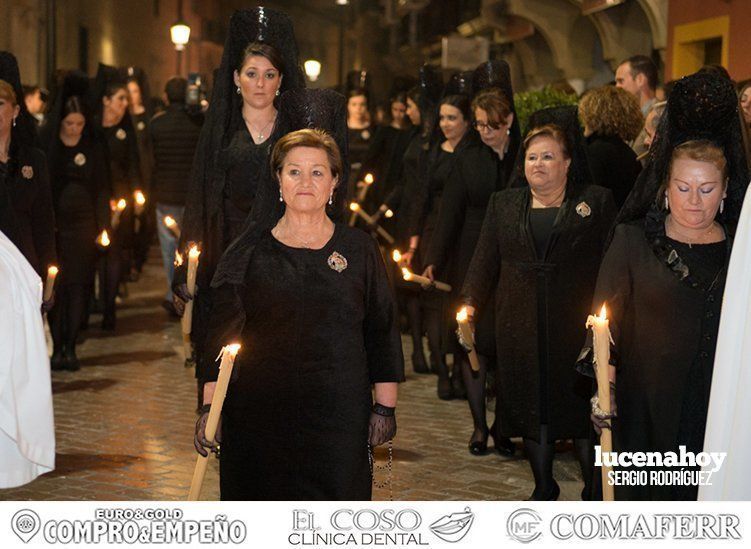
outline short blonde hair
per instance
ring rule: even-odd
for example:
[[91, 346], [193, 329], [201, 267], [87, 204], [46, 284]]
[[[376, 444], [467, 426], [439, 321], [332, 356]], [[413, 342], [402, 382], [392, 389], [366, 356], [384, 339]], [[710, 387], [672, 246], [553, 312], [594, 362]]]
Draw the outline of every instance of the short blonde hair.
[[728, 163], [722, 148], [715, 144], [707, 140], [692, 140], [683, 143], [674, 148], [670, 161], [666, 179], [660, 187], [657, 197], [659, 202], [662, 198], [667, 190], [674, 162], [681, 158], [688, 158], [694, 160], [713, 164], [722, 173], [722, 181], [723, 189], [727, 189], [728, 179]]
[[605, 136], [616, 136], [625, 141], [631, 141], [637, 137], [643, 128], [644, 120], [638, 101], [632, 94], [620, 88], [614, 86], [606, 85], [589, 91], [581, 99], [579, 105], [579, 114], [583, 125], [591, 132]]
[[548, 124], [537, 127], [531, 129], [525, 138], [523, 143], [525, 151], [534, 139], [540, 137], [548, 137], [553, 139], [559, 143], [563, 152], [565, 158], [571, 158], [570, 147], [564, 131], [558, 126], [554, 124]]
[[4, 80], [0, 79], [0, 98], [10, 102], [13, 106], [17, 106], [18, 102], [16, 94], [14, 89], [11, 84]]
[[291, 150], [298, 147], [307, 147], [319, 149], [325, 151], [328, 157], [330, 167], [332, 176], [341, 178], [343, 171], [343, 165], [341, 153], [337, 144], [333, 137], [323, 130], [317, 129], [302, 129], [287, 134], [280, 139], [274, 146], [270, 159], [271, 169], [273, 173], [278, 174], [281, 169], [285, 159]]

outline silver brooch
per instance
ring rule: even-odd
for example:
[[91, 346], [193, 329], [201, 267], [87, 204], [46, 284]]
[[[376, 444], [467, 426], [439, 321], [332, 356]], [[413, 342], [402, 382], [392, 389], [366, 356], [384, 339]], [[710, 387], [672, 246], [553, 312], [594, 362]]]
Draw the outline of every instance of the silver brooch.
[[583, 201], [584, 202], [580, 202], [576, 207], [576, 210], [577, 214], [584, 218], [590, 216], [591, 214], [591, 209], [587, 203]]
[[346, 269], [348, 265], [346, 258], [337, 252], [335, 250], [328, 258], [327, 262], [329, 267], [339, 273], [340, 273]]
[[127, 136], [127, 134], [125, 130], [121, 128], [120, 128], [116, 131], [115, 135], [118, 140], [125, 140]]
[[137, 124], [137, 128], [140, 132], [141, 131], [145, 129], [145, 124], [143, 121], [139, 121]]
[[361, 136], [363, 140], [367, 140], [369, 139], [371, 135], [369, 131], [368, 130], [364, 130], [361, 132]]
[[34, 175], [34, 171], [32, 167], [33, 166], [26, 165], [21, 168], [21, 173], [24, 179], [32, 179]]
[[81, 166], [85, 165], [87, 160], [86, 156], [82, 153], [77, 153], [74, 158], [74, 162], [77, 166]]

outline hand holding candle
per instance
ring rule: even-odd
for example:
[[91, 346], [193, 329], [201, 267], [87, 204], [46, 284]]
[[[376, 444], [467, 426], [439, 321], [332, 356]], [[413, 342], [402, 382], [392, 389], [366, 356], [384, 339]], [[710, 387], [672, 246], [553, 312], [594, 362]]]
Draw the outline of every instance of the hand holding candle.
[[471, 368], [476, 372], [480, 370], [479, 358], [476, 351], [474, 333], [470, 321], [469, 315], [466, 307], [462, 307], [456, 316], [458, 331], [460, 338], [460, 342], [467, 351]]
[[179, 240], [181, 236], [181, 232], [179, 227], [175, 219], [171, 216], [168, 215], [164, 217], [163, 221], [166, 227], [172, 232], [175, 237]]
[[426, 289], [434, 286], [438, 290], [446, 292], [451, 292], [451, 286], [443, 282], [437, 281], [432, 281], [428, 278], [420, 275], [415, 274], [405, 267], [403, 267], [402, 270], [403, 279], [406, 281], [415, 282], [419, 284]]
[[48, 270], [43, 296], [43, 301], [48, 302], [52, 298], [55, 281], [58, 274], [59, 270], [57, 266], [51, 265]]
[[[223, 347], [218, 358], [221, 358], [219, 373], [215, 388], [205, 429], [205, 439], [211, 442], [214, 441], [229, 383], [237, 354], [240, 348], [240, 344], [232, 344]], [[200, 496], [203, 481], [208, 463], [209, 456], [203, 456], [199, 454], [195, 468], [188, 497], [188, 501], [196, 501]]]
[[[198, 271], [198, 258], [201, 254], [197, 246], [193, 245], [188, 253], [188, 274], [187, 278], [188, 292], [192, 297], [196, 292], [196, 274]], [[187, 341], [190, 345], [190, 333], [193, 323], [193, 301], [192, 299], [185, 304], [185, 312], [182, 319], [183, 336], [187, 336]], [[190, 353], [185, 356], [190, 357]]]
[[[590, 315], [587, 320], [586, 327], [592, 329], [593, 335], [594, 364], [597, 383], [599, 407], [605, 415], [611, 415], [611, 410], [609, 365], [610, 353], [610, 346], [613, 342], [609, 327], [606, 307], [604, 303], [599, 315]], [[614, 486], [608, 483], [608, 474], [613, 468], [603, 465], [601, 469], [602, 473], [602, 479], [603, 501], [614, 501]], [[600, 445], [603, 452], [612, 452], [612, 433], [610, 428], [602, 430], [600, 437]]]

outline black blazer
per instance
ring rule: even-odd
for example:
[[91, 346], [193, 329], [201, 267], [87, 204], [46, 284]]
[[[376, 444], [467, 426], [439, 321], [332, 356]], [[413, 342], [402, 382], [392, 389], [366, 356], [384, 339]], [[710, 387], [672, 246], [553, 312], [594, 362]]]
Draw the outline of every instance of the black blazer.
[[602, 136], [595, 133], [586, 138], [587, 157], [593, 184], [611, 189], [617, 208], [621, 208], [631, 190], [641, 170], [641, 165], [637, 160], [636, 154], [623, 140], [615, 136]]
[[17, 247], [37, 272], [44, 278], [48, 267], [56, 262], [55, 237], [55, 221], [47, 163], [45, 154], [39, 149], [31, 147], [20, 147], [16, 155], [0, 171], [0, 193], [4, 194], [5, 208], [9, 215], [0, 218], [0, 228]]

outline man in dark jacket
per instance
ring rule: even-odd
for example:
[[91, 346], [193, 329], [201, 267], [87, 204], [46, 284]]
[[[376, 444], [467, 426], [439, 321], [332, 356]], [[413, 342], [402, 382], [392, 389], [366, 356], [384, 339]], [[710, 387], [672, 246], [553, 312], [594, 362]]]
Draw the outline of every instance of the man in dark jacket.
[[179, 227], [182, 223], [185, 201], [193, 158], [200, 134], [202, 119], [188, 113], [185, 107], [187, 82], [184, 78], [174, 77], [166, 83], [165, 92], [169, 104], [166, 111], [153, 119], [149, 129], [152, 142], [154, 159], [153, 176], [154, 194], [156, 201], [156, 219], [163, 262], [167, 276], [168, 289], [163, 306], [171, 313], [175, 313], [172, 303], [171, 287], [174, 270], [175, 254], [177, 250], [177, 239], [175, 233], [166, 226], [164, 220], [168, 216], [174, 219]]

